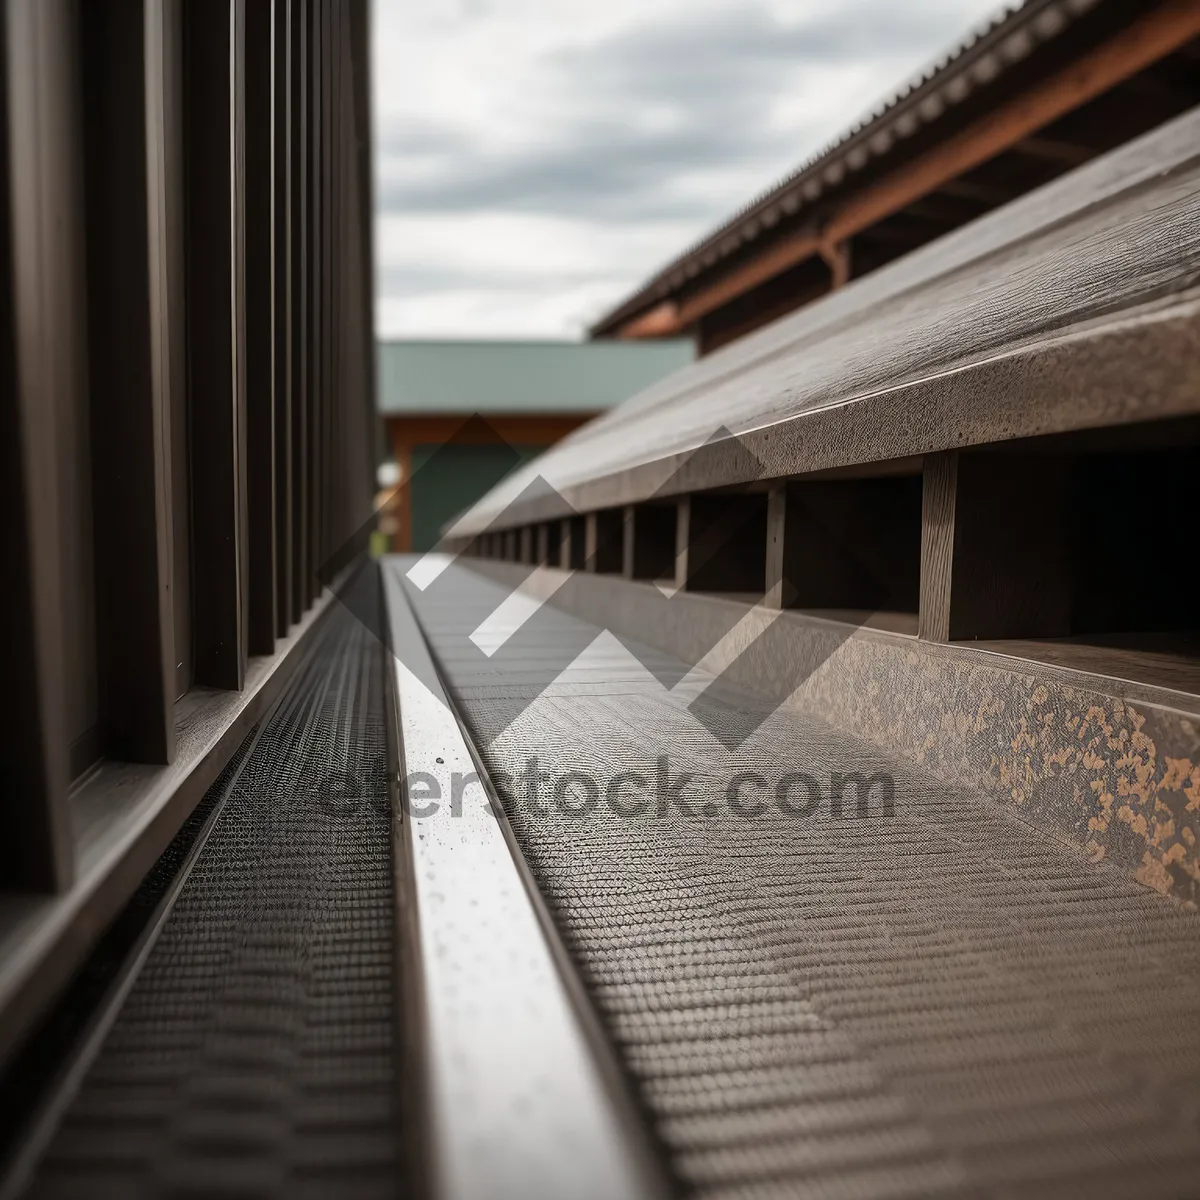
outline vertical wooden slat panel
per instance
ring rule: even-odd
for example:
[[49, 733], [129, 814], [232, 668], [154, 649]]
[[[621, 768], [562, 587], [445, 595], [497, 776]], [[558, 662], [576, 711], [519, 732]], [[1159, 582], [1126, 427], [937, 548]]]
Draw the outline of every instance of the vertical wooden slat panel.
[[309, 212], [307, 235], [309, 286], [306, 334], [309, 385], [307, 423], [307, 445], [308, 511], [306, 515], [307, 552], [308, 567], [305, 578], [305, 604], [310, 605], [316, 597], [316, 571], [319, 565], [318, 523], [321, 504], [318, 443], [322, 382], [320, 333], [320, 316], [324, 282], [321, 267], [321, 141], [320, 114], [321, 77], [321, 18], [322, 0], [310, 0], [308, 15], [309, 54], [309, 84], [307, 97], [309, 166], [307, 184]]
[[342, 215], [343, 171], [343, 147], [347, 134], [343, 116], [343, 34], [344, 16], [342, 0], [332, 0], [330, 28], [331, 89], [330, 113], [331, 147], [330, 199], [330, 253], [332, 302], [330, 320], [330, 386], [327, 425], [329, 434], [328, 467], [329, 484], [326, 517], [328, 559], [339, 560], [346, 536], [341, 519], [342, 494], [342, 446], [345, 418], [341, 416], [340, 403], [344, 390], [341, 329], [345, 310], [343, 280], [344, 276], [345, 242]]
[[146, 11], [159, 48], [157, 56], [147, 60], [161, 70], [161, 84], [156, 90], [161, 97], [160, 161], [157, 179], [162, 198], [152, 205], [152, 215], [162, 221], [162, 232], [152, 240], [152, 258], [158, 259], [154, 275], [158, 282], [156, 344], [159, 348], [158, 374], [169, 401], [169, 432], [171, 535], [169, 543], [173, 620], [174, 693], [176, 700], [190, 688], [193, 676], [191, 568], [191, 538], [185, 252], [185, 177], [183, 30], [182, 0], [160, 0]]
[[65, 397], [82, 387], [79, 369], [84, 337], [77, 265], [61, 257], [64, 234], [78, 221], [81, 193], [70, 165], [78, 144], [67, 106], [51, 92], [74, 68], [69, 5], [51, 0], [10, 1], [0, 15], [4, 80], [0, 134], [4, 179], [0, 194], [0, 281], [4, 302], [0, 318], [0, 495], [6, 519], [0, 522], [0, 557], [7, 577], [0, 591], [0, 614], [7, 632], [5, 664], [8, 685], [19, 698], [0, 724], [0, 766], [3, 806], [0, 810], [0, 882], [7, 888], [61, 890], [71, 883], [74, 856], [67, 812], [68, 755], [63, 666], [57, 427]]
[[290, 91], [291, 0], [272, 0], [272, 263], [273, 287], [272, 296], [273, 384], [275, 432], [276, 594], [275, 634], [283, 637], [290, 627], [293, 561], [292, 508], [292, 407], [293, 377], [291, 357], [291, 337], [293, 274], [292, 249], [292, 186], [290, 130], [293, 109]]
[[318, 218], [314, 232], [320, 282], [316, 318], [316, 345], [318, 353], [318, 378], [317, 405], [314, 415], [314, 471], [316, 504], [314, 514], [314, 593], [320, 591], [320, 574], [327, 558], [325, 535], [327, 504], [326, 462], [328, 449], [326, 424], [329, 360], [327, 330], [330, 301], [328, 240], [328, 189], [329, 143], [328, 106], [329, 72], [328, 0], [316, 0], [316, 49], [318, 90], [314, 99], [317, 143], [316, 209]]
[[93, 520], [97, 562], [97, 633], [104, 751], [110, 758], [167, 763], [173, 753], [175, 680], [171, 556], [171, 355], [183, 348], [170, 346], [167, 280], [164, 68], [163, 11], [138, 0], [108, 0], [81, 9], [86, 157], [89, 345]]
[[272, 312], [273, 299], [272, 216], [273, 185], [272, 142], [272, 5], [270, 0], [256, 0], [245, 7], [245, 65], [245, 284], [248, 546], [248, 641], [250, 654], [269, 654], [274, 652], [276, 609], [275, 533], [275, 411], [273, 389], [275, 349]]
[[186, 131], [189, 185], [187, 237], [191, 453], [195, 681], [213, 687], [242, 688], [248, 647], [247, 610], [246, 389], [243, 216], [244, 126], [244, 0], [219, 0], [230, 21], [212, 19], [215, 0], [189, 0], [185, 8]]
[[[347, 102], [352, 133], [347, 146], [349, 187], [347, 227], [352, 244], [348, 259], [355, 274], [346, 284], [346, 301], [351, 310], [348, 358], [354, 369], [353, 391], [340, 402], [353, 415], [350, 426], [356, 443], [350, 450], [348, 477], [351, 481], [352, 510], [349, 520], [350, 528], [359, 529], [369, 513], [366, 505], [373, 493], [379, 443], [376, 403], [376, 358], [373, 314], [374, 294], [373, 211], [374, 200], [371, 165], [372, 138], [369, 79], [370, 7], [367, 0], [348, 0], [348, 54], [350, 77]], [[364, 488], [357, 483], [359, 463], [363, 471]]]
[[310, 285], [307, 229], [309, 216], [308, 179], [309, 166], [308, 137], [309, 114], [307, 99], [310, 75], [308, 55], [309, 39], [309, 0], [290, 0], [291, 46], [289, 93], [292, 105], [290, 136], [291, 214], [292, 310], [289, 328], [292, 393], [292, 621], [299, 621], [307, 605], [308, 539], [308, 399], [310, 390], [307, 317]]

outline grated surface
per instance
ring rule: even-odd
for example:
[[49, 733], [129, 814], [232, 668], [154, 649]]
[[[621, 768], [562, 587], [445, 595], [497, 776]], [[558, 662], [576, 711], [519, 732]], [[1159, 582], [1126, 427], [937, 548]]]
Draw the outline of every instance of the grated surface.
[[[957, 790], [797, 713], [778, 711], [736, 752], [726, 751], [686, 709], [697, 688], [686, 682], [669, 693], [611, 637], [560, 611], [544, 607], [488, 659], [469, 637], [508, 595], [497, 583], [454, 565], [435, 586], [409, 592], [439, 665], [492, 775], [514, 777], [504, 799], [515, 833], [684, 1189], [704, 1197], [882, 1198], [907, 1196], [1200, 1197], [1200, 921], [1195, 914], [1059, 844], [982, 797]], [[756, 801], [794, 771], [815, 779], [825, 798], [809, 817], [785, 816], [773, 803], [755, 817], [730, 811], [729, 781], [738, 771], [756, 771], [766, 783], [747, 792]], [[874, 804], [863, 819], [851, 802], [837, 819], [828, 800], [833, 775], [887, 772], [896, 784], [894, 816]], [[603, 796], [620, 771], [639, 771], [648, 782], [646, 811], [620, 816]], [[657, 778], [664, 755], [670, 781], [692, 777], [661, 816]], [[545, 778], [532, 793], [522, 777], [534, 757]], [[563, 646], [590, 647], [560, 675]]]
[[382, 661], [378, 643], [359, 621], [338, 605], [314, 632], [314, 644], [233, 780], [215, 825], [116, 1021], [56, 1133], [27, 1194], [38, 1197], [393, 1196], [397, 1189], [394, 1053], [394, 912], [385, 749]]

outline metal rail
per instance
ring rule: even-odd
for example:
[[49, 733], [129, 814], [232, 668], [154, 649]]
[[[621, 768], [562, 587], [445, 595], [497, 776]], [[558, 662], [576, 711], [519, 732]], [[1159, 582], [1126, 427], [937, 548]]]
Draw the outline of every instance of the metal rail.
[[404, 574], [412, 560], [392, 559], [384, 567], [386, 619], [393, 658], [389, 666], [398, 788], [395, 855], [402, 945], [400, 976], [408, 991], [405, 1018], [412, 1035], [402, 1043], [419, 1049], [420, 1109], [427, 1181], [433, 1195], [458, 1200], [524, 1200], [531, 1195], [590, 1200], [664, 1195], [668, 1187], [612, 1057], [600, 1035], [513, 844], [505, 817], [451, 707], [405, 593]]

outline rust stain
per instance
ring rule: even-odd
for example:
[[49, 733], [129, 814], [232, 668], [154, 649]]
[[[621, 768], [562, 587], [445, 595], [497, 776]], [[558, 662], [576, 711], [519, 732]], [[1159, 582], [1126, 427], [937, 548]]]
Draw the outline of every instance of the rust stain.
[[925, 767], [951, 784], [980, 787], [1023, 810], [1024, 816], [1053, 835], [1074, 840], [1092, 859], [1121, 865], [1145, 885], [1194, 905], [1200, 897], [1200, 729], [1193, 718], [1165, 709], [1150, 708], [1072, 685], [1050, 683], [1009, 667], [964, 660], [932, 648], [895, 647], [868, 639], [852, 639], [838, 652], [835, 669], [820, 673], [803, 698], [824, 720]]

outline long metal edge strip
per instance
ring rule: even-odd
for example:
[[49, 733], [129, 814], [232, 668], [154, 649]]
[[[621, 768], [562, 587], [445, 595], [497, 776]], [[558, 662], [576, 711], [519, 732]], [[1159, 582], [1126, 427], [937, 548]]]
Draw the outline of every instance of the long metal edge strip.
[[297, 667], [310, 635], [334, 601], [327, 592], [279, 644], [274, 656], [252, 659], [242, 692], [195, 689], [179, 704], [177, 755], [168, 767], [106, 762], [71, 795], [80, 871], [71, 890], [54, 897], [10, 896], [0, 906], [0, 1064], [18, 1046], [46, 1004], [59, 992], [96, 940], [134, 891], [244, 738], [269, 709]]
[[587, 1200], [661, 1197], [672, 1190], [640, 1115], [570, 964], [508, 830], [503, 810], [454, 712], [404, 590], [399, 562], [386, 560], [382, 574], [389, 649], [391, 743], [395, 753], [395, 843], [403, 1012], [402, 1045], [414, 1050], [419, 1094], [410, 1104], [420, 1145], [417, 1166], [428, 1194], [453, 1200], [529, 1200], [536, 1197]]

